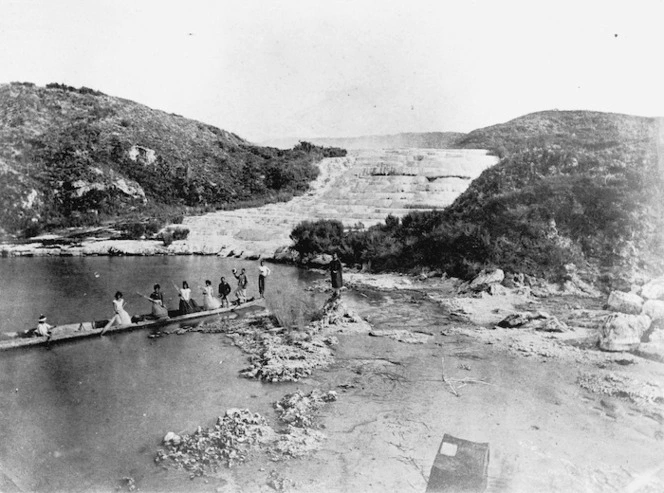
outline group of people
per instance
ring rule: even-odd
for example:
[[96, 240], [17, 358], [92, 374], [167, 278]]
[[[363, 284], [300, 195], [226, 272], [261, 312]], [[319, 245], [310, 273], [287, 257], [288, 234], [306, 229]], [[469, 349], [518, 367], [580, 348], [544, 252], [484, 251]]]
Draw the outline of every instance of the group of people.
[[[222, 275], [216, 297], [210, 280], [205, 280], [205, 286], [200, 289], [203, 295], [203, 304], [201, 307], [192, 297], [188, 282], [183, 280], [182, 289], [173, 284], [179, 295], [179, 316], [204, 310], [206, 311], [231, 306], [228, 297], [233, 289]], [[110, 327], [114, 325], [128, 325], [132, 323], [132, 318], [125, 309], [125, 302], [122, 292], [116, 291], [113, 302], [114, 315], [102, 330], [101, 335]], [[151, 317], [157, 319], [168, 318], [169, 314], [164, 301], [163, 293], [159, 284], [154, 284], [152, 293], [148, 296], [141, 295], [152, 303]], [[235, 293], [236, 299], [233, 303], [241, 304], [247, 302], [247, 291], [248, 281], [245, 267], [238, 273], [235, 268], [231, 270], [238, 283]], [[331, 275], [331, 281], [335, 296], [339, 296], [339, 291], [343, 285], [342, 270], [342, 264], [335, 253], [329, 266]], [[272, 273], [261, 259], [258, 271], [258, 279], [259, 297], [264, 298], [266, 278]], [[50, 337], [52, 327], [46, 321], [46, 317], [41, 314], [37, 328], [30, 331], [32, 335], [40, 337]]]
[[[179, 296], [179, 315], [184, 315], [195, 312], [212, 310], [224, 307], [230, 307], [230, 302], [228, 298], [233, 289], [222, 275], [218, 288], [218, 292], [216, 296], [210, 280], [205, 280], [205, 286], [200, 288], [203, 296], [203, 305], [199, 305], [192, 296], [192, 291], [187, 282], [183, 281], [181, 289], [174, 282], [173, 285]], [[117, 291], [113, 300], [114, 315], [102, 330], [102, 334], [110, 327], [114, 325], [124, 325], [133, 323], [125, 308], [125, 303], [122, 292]], [[164, 297], [159, 284], [154, 284], [152, 293], [148, 296], [141, 295], [152, 303], [151, 316], [156, 319], [168, 318], [169, 314], [164, 302]], [[240, 304], [247, 302], [247, 291], [248, 281], [245, 267], [239, 273], [233, 268], [232, 273], [237, 280], [236, 299], [233, 303]], [[261, 259], [258, 274], [259, 297], [264, 299], [265, 285], [265, 278], [271, 274], [270, 270]]]

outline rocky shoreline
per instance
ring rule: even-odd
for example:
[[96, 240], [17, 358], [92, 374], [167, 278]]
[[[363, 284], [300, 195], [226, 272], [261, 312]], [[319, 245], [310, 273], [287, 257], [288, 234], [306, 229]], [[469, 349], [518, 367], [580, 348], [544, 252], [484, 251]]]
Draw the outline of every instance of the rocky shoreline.
[[[542, 281], [508, 278], [495, 271], [484, 273], [469, 283], [443, 276], [349, 273], [341, 298], [330, 297], [316, 320], [305, 327], [281, 328], [263, 314], [240, 323], [191, 330], [223, 334], [248, 355], [248, 366], [237, 370], [240, 376], [276, 385], [294, 381], [303, 387], [275, 401], [276, 418], [256, 415], [247, 410], [230, 409], [210, 428], [200, 427], [190, 435], [167, 434], [156, 459], [159, 464], [184, 468], [188, 476], [199, 479], [193, 490], [236, 491], [384, 491], [425, 489], [435, 450], [444, 431], [492, 443], [489, 483], [499, 491], [614, 491], [630, 487], [636, 474], [653, 466], [652, 451], [664, 438], [664, 390], [660, 379], [664, 374], [660, 361], [633, 348], [605, 350], [601, 344], [607, 321], [624, 311], [648, 310], [654, 324], [662, 323], [649, 296], [664, 297], [664, 279], [642, 285], [632, 297], [618, 294], [591, 296], [571, 284], [545, 285]], [[656, 491], [664, 485], [662, 474], [653, 474], [643, 491]], [[312, 289], [328, 293], [328, 282], [320, 281]], [[589, 455], [579, 443], [602, 447]], [[525, 473], [535, 467], [543, 468], [539, 475]], [[640, 437], [638, 443], [629, 438], [634, 432]]]

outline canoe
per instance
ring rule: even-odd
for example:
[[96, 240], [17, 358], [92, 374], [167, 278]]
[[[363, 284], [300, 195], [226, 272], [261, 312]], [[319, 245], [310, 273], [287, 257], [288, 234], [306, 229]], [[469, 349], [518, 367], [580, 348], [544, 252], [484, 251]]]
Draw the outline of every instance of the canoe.
[[[0, 339], [0, 351], [35, 346], [39, 346], [64, 341], [79, 339], [96, 335], [100, 335], [108, 320], [59, 325], [52, 328], [50, 338], [45, 336], [30, 337], [19, 333], [0, 334], [4, 339]], [[160, 319], [143, 318], [131, 324], [110, 326], [103, 335], [117, 332], [130, 331], [141, 329], [153, 329], [176, 324], [181, 325], [195, 325], [207, 319], [220, 315], [241, 311], [247, 308], [265, 306], [264, 299], [257, 299], [239, 305], [211, 310], [194, 312], [186, 315], [177, 315], [178, 311], [169, 311], [169, 317]]]

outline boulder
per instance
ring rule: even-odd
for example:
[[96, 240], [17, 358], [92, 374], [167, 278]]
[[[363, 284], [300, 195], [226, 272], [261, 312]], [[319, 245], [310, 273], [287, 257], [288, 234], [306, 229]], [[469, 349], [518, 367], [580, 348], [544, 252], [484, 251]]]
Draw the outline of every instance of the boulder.
[[175, 433], [173, 432], [168, 432], [165, 436], [163, 440], [163, 443], [167, 445], [170, 444], [174, 445], [178, 445], [181, 441], [181, 437]]
[[607, 317], [600, 329], [599, 345], [600, 349], [607, 351], [627, 351], [635, 349], [640, 345], [642, 336], [650, 328], [651, 320], [648, 316], [642, 315], [635, 315], [620, 313], [615, 313]]
[[648, 343], [643, 343], [633, 352], [637, 355], [643, 358], [651, 360], [660, 362], [664, 362], [664, 342], [650, 342]]
[[470, 284], [469, 289], [476, 292], [484, 291], [489, 289], [491, 285], [496, 284], [500, 284], [504, 279], [505, 275], [502, 269], [497, 269], [489, 272], [483, 269], [479, 275], [474, 278]]
[[511, 328], [528, 329], [547, 332], [565, 332], [569, 329], [567, 325], [546, 312], [539, 311], [537, 312], [520, 312], [511, 314], [497, 324], [497, 327], [506, 328]]
[[641, 313], [642, 307], [644, 300], [636, 294], [619, 291], [612, 291], [609, 296], [607, 304], [608, 304], [608, 309], [612, 311], [637, 315]]
[[641, 290], [641, 296], [646, 299], [653, 300], [664, 300], [664, 276], [652, 280], [644, 285]]
[[651, 332], [648, 339], [648, 342], [664, 344], [664, 330], [662, 329], [656, 329]]
[[660, 300], [653, 300], [651, 299], [644, 302], [642, 307], [641, 314], [649, 316], [653, 322], [655, 321], [664, 320], [664, 301]]

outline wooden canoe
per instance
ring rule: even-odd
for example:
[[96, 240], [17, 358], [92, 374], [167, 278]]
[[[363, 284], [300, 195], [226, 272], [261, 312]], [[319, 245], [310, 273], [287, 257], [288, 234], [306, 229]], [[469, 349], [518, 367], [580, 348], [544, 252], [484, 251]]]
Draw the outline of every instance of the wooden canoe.
[[[108, 320], [60, 325], [52, 328], [50, 337], [43, 336], [31, 337], [18, 333], [0, 334], [0, 351], [42, 345], [100, 335]], [[108, 328], [104, 334], [142, 329], [153, 329], [173, 325], [195, 325], [209, 318], [228, 313], [237, 312], [252, 307], [265, 306], [264, 299], [257, 299], [239, 305], [211, 310], [194, 312], [186, 315], [177, 315], [177, 311], [173, 312], [169, 311], [172, 316], [160, 319], [153, 319], [147, 318], [128, 325], [115, 325]]]

